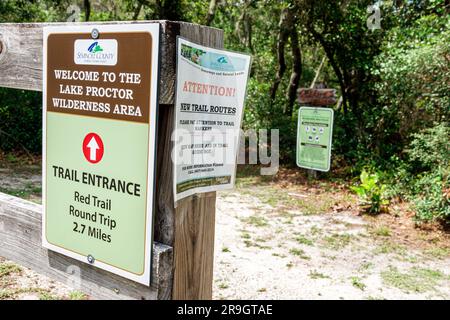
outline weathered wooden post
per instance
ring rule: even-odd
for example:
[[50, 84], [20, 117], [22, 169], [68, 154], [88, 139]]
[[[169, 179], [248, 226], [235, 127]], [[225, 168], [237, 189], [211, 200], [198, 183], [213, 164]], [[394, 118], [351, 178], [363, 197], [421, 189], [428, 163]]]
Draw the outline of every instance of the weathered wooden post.
[[[157, 203], [158, 209], [156, 218], [155, 235], [155, 240], [169, 245], [174, 248], [174, 268], [173, 299], [212, 299], [212, 293], [214, 245], [215, 225], [215, 205], [216, 197], [215, 192], [197, 195], [180, 201], [175, 209], [172, 189], [173, 177], [172, 163], [169, 159], [172, 148], [171, 138], [174, 126], [175, 76], [176, 68], [175, 51], [176, 36], [181, 36], [199, 44], [216, 48], [223, 48], [223, 34], [221, 30], [184, 23], [165, 22], [165, 32], [171, 36], [167, 38], [170, 44], [170, 51], [166, 63], [162, 63], [162, 73], [164, 68], [171, 74], [170, 83], [161, 83], [161, 90], [167, 92], [167, 98], [160, 94], [158, 159], [157, 180]], [[163, 90], [163, 86], [168, 86], [171, 90]]]
[[[41, 206], [10, 196], [0, 193], [0, 255], [61, 281], [68, 281], [73, 276], [71, 266], [79, 268], [81, 289], [94, 298], [107, 299], [211, 299], [212, 293], [215, 204], [216, 196], [214, 192], [194, 196], [181, 200], [175, 209], [173, 198], [173, 168], [171, 160], [172, 144], [171, 138], [174, 125], [174, 114], [176, 67], [176, 37], [181, 36], [199, 44], [215, 48], [223, 48], [223, 31], [216, 29], [183, 22], [159, 21], [143, 21], [134, 23], [155, 22], [160, 23], [160, 79], [159, 83], [157, 156], [156, 173], [156, 213], [154, 231], [155, 242], [153, 252], [152, 284], [150, 288], [98, 269], [53, 252], [41, 248]], [[5, 87], [38, 91], [42, 91], [42, 27], [47, 26], [67, 25], [63, 23], [53, 23], [11, 24], [0, 24], [0, 86]], [[108, 24], [125, 22], [107, 22]], [[82, 23], [95, 25], [100, 23]]]

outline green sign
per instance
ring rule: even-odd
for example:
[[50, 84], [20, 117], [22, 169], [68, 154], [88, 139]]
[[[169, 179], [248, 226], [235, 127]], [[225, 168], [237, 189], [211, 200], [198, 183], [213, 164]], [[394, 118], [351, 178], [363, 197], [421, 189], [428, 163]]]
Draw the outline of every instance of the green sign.
[[96, 26], [102, 36], [95, 40], [90, 37], [93, 26], [44, 27], [43, 152], [43, 226], [42, 241], [44, 247], [78, 260], [149, 286], [151, 271], [152, 236], [156, 133], [156, 122], [159, 24], [141, 24], [137, 25], [102, 25]]
[[326, 172], [330, 170], [330, 166], [332, 139], [333, 121], [334, 114], [333, 109], [316, 107], [302, 107], [299, 109], [298, 122], [297, 145], [297, 164], [299, 167]]

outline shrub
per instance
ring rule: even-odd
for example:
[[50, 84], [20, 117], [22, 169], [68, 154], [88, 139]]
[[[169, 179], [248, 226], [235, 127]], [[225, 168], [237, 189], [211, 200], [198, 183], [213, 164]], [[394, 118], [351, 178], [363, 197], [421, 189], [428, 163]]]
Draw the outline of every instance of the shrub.
[[450, 133], [450, 127], [444, 124], [439, 124], [414, 135], [407, 151], [411, 165], [411, 174], [417, 175], [411, 186], [411, 193], [416, 214], [416, 219], [428, 221], [439, 219], [450, 220], [450, 147], [449, 143]]
[[42, 94], [37, 92], [0, 88], [0, 150], [7, 151], [26, 149], [31, 152], [39, 153], [41, 149], [42, 103]]
[[450, 146], [449, 142], [450, 138], [450, 127], [443, 123], [435, 125], [433, 128], [426, 129], [419, 133], [413, 134], [413, 139], [407, 150], [410, 162], [414, 165], [414, 170], [419, 171], [425, 171], [436, 170], [439, 168], [449, 167], [450, 163]]
[[385, 196], [386, 185], [379, 183], [379, 173], [369, 173], [365, 170], [363, 170], [360, 176], [360, 186], [352, 186], [351, 189], [359, 196], [360, 205], [365, 211], [369, 213], [376, 214], [381, 212], [383, 206], [388, 205], [389, 202]]
[[428, 221], [437, 220], [443, 220], [450, 221], [450, 184], [448, 172], [437, 171], [427, 175], [422, 176], [415, 184], [415, 189], [420, 190], [413, 201], [414, 209], [418, 220]]

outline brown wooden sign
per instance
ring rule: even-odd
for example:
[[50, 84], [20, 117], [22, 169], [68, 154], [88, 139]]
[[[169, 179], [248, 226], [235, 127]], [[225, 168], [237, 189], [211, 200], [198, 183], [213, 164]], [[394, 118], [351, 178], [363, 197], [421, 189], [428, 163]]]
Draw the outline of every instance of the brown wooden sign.
[[150, 109], [149, 104], [152, 61], [152, 36], [147, 32], [135, 32], [103, 32], [101, 39], [95, 40], [91, 39], [90, 33], [58, 33], [52, 34], [48, 37], [47, 82], [47, 111], [95, 117], [144, 123], [150, 123]]
[[300, 88], [298, 91], [299, 97], [298, 102], [303, 105], [316, 106], [327, 106], [336, 104], [337, 100], [336, 95], [336, 89], [320, 89]]

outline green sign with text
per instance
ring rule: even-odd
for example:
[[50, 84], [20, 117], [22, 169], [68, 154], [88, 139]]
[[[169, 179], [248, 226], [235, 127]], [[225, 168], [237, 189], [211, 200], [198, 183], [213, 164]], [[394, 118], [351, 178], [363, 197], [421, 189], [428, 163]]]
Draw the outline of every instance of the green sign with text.
[[158, 23], [137, 25], [101, 25], [97, 27], [102, 36], [99, 40], [91, 38], [92, 26], [44, 27], [43, 150], [43, 224], [42, 243], [45, 248], [146, 285], [150, 286], [152, 243], [152, 235], [156, 132], [156, 120], [159, 29]]
[[298, 120], [297, 147], [297, 165], [303, 168], [327, 172], [330, 170], [331, 149], [332, 143], [333, 120], [334, 114], [333, 109], [329, 108], [311, 107], [302, 107], [299, 109]]

